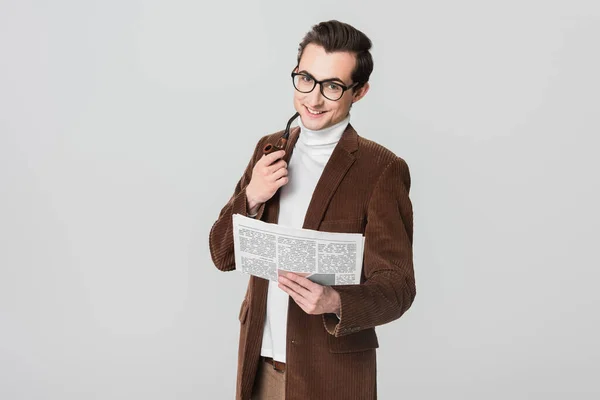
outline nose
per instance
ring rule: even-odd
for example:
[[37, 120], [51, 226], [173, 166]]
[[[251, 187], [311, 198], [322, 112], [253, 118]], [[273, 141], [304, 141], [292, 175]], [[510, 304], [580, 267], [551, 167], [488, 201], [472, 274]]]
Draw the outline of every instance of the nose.
[[306, 94], [306, 98], [308, 102], [311, 106], [317, 106], [322, 105], [325, 99], [322, 94], [320, 88], [321, 90], [320, 84], [317, 84], [313, 90], [309, 93]]

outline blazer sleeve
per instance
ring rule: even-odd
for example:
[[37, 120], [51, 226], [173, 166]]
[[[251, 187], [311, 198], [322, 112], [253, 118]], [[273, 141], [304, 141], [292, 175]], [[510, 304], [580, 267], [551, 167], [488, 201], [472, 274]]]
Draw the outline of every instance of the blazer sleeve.
[[365, 277], [364, 282], [358, 285], [336, 285], [332, 286], [341, 296], [341, 306], [339, 319], [333, 314], [323, 314], [323, 321], [327, 331], [337, 337], [384, 324], [399, 318], [411, 305], [416, 295], [416, 289], [413, 265], [412, 243], [413, 235], [413, 212], [409, 194], [411, 180], [408, 165], [398, 156], [385, 169], [378, 179], [370, 199], [367, 211], [367, 223], [365, 229], [365, 242], [363, 272]]
[[[248, 164], [242, 176], [236, 184], [233, 194], [225, 206], [221, 210], [217, 220], [212, 225], [209, 236], [209, 245], [211, 257], [213, 262], [218, 269], [222, 271], [230, 271], [235, 269], [234, 245], [232, 216], [237, 213], [244, 215], [248, 215], [246, 188], [250, 182], [253, 169], [256, 163], [262, 156], [262, 143], [266, 137], [263, 137], [256, 145], [253, 155]], [[258, 214], [253, 218], [261, 219], [265, 205], [263, 202], [258, 209]]]

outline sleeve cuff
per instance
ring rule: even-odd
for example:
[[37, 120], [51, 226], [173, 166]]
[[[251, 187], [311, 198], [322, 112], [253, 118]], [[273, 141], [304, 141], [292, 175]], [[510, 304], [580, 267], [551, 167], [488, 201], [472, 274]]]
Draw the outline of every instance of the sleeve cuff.
[[322, 315], [324, 326], [326, 331], [330, 334], [334, 336], [336, 336], [337, 328], [339, 324], [340, 320], [337, 316], [336, 314], [328, 313]]
[[256, 214], [252, 215], [249, 214], [246, 192], [244, 187], [243, 191], [242, 189], [236, 198], [235, 197], [233, 208], [233, 213], [237, 213], [252, 218], [261, 219], [265, 209], [265, 203], [262, 203], [257, 210]]

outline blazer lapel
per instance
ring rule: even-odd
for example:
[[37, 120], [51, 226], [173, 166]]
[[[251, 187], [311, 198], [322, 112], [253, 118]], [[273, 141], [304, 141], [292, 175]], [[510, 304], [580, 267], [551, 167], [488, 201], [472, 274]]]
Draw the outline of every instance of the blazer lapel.
[[[269, 280], [255, 277], [251, 277], [254, 285], [255, 296], [252, 304], [256, 317], [253, 318], [250, 328], [251, 332], [249, 333], [250, 337], [261, 337], [262, 335], [264, 322], [266, 314], [267, 296], [269, 285]], [[279, 208], [280, 202], [280, 191], [278, 190], [272, 198], [268, 200], [266, 204], [270, 209], [265, 211], [266, 217], [264, 221], [270, 223], [278, 223]], [[293, 150], [299, 136], [300, 128], [296, 126], [290, 130], [290, 134], [286, 144], [284, 160], [289, 163]], [[246, 356], [249, 364], [245, 366], [255, 372], [256, 365], [252, 364], [256, 358]], [[254, 342], [257, 347], [253, 349], [257, 359], [260, 354], [260, 341]]]
[[[285, 149], [285, 154], [283, 159], [289, 164], [295, 145], [299, 137], [300, 127], [295, 127], [290, 130], [289, 137]], [[278, 190], [272, 198], [267, 202], [270, 202], [274, 212], [268, 214], [272, 217], [271, 218], [267, 218], [266, 222], [271, 223], [278, 223], [279, 210], [280, 206], [280, 190]]]
[[355, 160], [354, 152], [358, 149], [358, 136], [351, 124], [348, 124], [338, 143], [334, 149], [328, 162], [325, 167], [313, 193], [305, 218], [303, 228], [308, 229], [317, 230], [321, 222], [329, 204], [334, 194], [345, 175]]

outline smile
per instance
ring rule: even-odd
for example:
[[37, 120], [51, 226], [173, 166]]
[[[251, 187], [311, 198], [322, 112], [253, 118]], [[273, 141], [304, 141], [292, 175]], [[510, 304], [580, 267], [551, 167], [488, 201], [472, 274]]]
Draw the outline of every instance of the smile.
[[310, 114], [315, 115], [319, 115], [325, 113], [325, 111], [317, 111], [310, 108], [306, 106], [305, 107], [308, 111]]

